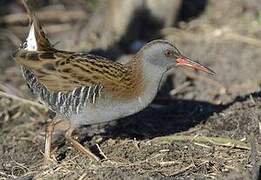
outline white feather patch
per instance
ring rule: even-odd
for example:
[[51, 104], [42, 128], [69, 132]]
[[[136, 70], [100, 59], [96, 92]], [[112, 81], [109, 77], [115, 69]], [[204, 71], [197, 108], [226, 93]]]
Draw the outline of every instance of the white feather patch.
[[27, 38], [26, 41], [27, 47], [25, 49], [29, 51], [37, 51], [38, 47], [37, 49], [37, 43], [35, 35], [35, 31], [34, 24], [32, 24]]

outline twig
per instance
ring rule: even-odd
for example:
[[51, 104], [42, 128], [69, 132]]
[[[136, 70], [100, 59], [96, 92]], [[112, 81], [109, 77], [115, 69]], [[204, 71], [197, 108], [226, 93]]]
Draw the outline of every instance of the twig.
[[107, 157], [101, 149], [99, 145], [97, 143], [96, 146], [98, 148], [100, 156], [101, 154], [105, 160], [108, 159]]
[[16, 87], [15, 87], [8, 83], [2, 82], [0, 79], [0, 91], [7, 92], [8, 92], [9, 95], [12, 95], [26, 99], [26, 98], [23, 93], [21, 93], [20, 89], [19, 89]]
[[[77, 20], [77, 21], [82, 20], [86, 20], [87, 18], [87, 14], [83, 11], [66, 11], [57, 10], [53, 11], [46, 11], [37, 13], [41, 21], [46, 22], [63, 22], [61, 23], [71, 22]], [[27, 24], [28, 20], [27, 14], [25, 13], [21, 13], [17, 14], [12, 14], [4, 16], [0, 19], [0, 24], [9, 24], [13, 25], [18, 24]]]
[[140, 151], [139, 144], [138, 146], [138, 142], [135, 137], [133, 141], [132, 141], [135, 148], [139, 151]]
[[159, 163], [161, 167], [162, 166], [169, 166], [177, 163], [177, 161], [164, 161], [166, 162], [161, 162]]
[[217, 81], [204, 76], [201, 76], [197, 75], [194, 73], [186, 71], [183, 72], [189, 77], [189, 78], [203, 81], [211, 84], [221, 89], [220, 90], [220, 91], [225, 93], [226, 91], [227, 93], [227, 89], [224, 85]]
[[258, 122], [259, 129], [259, 133], [261, 136], [261, 122]]
[[48, 29], [48, 33], [52, 34], [57, 33], [69, 31], [72, 29], [71, 25], [67, 23], [63, 23], [65, 24], [51, 25], [49, 25], [45, 26], [45, 29]]
[[4, 97], [15, 100], [19, 101], [24, 104], [29, 104], [33, 106], [38, 107], [40, 109], [47, 111], [47, 108], [43, 105], [42, 105], [39, 103], [25, 99], [12, 95], [8, 94], [4, 92], [0, 91], [0, 97]]
[[15, 176], [13, 176], [0, 171], [0, 174], [1, 176], [11, 178], [12, 179], [17, 177]]
[[211, 149], [211, 147], [201, 143], [195, 142], [194, 143], [195, 145], [200, 146], [206, 148]]
[[229, 40], [234, 40], [242, 42], [248, 44], [253, 45], [259, 47], [261, 47], [261, 40], [259, 40], [255, 38], [250, 37], [241, 35], [237, 33], [233, 32], [231, 33], [224, 34], [226, 35], [223, 37]]
[[175, 95], [187, 87], [190, 86], [191, 83], [188, 81], [185, 82], [181, 85], [170, 91], [169, 94], [173, 96]]
[[174, 176], [182, 173], [192, 168], [192, 167], [196, 167], [195, 166], [193, 163], [188, 166], [180, 169], [181, 170], [175, 171], [175, 172], [170, 175], [173, 176]]
[[[172, 135], [168, 136], [156, 137], [150, 141], [159, 143], [163, 142], [167, 143], [175, 141], [186, 141], [190, 142], [193, 141], [199, 143], [209, 143], [220, 146], [230, 147], [239, 149], [250, 150], [251, 148], [250, 144], [249, 143], [245, 143], [241, 141], [229, 138], [221, 137], [215, 137], [197, 136], [198, 137], [192, 136], [175, 135]], [[259, 146], [257, 146], [258, 152], [261, 152], [261, 147]]]
[[7, 38], [15, 45], [17, 45], [21, 43], [21, 41], [17, 36], [17, 35], [12, 32], [5, 29], [0, 29], [1, 39], [6, 38]]
[[259, 179], [260, 174], [259, 170], [259, 166], [261, 165], [258, 164], [257, 157], [257, 149], [255, 137], [253, 133], [253, 131], [250, 135], [250, 140], [251, 148], [250, 159], [252, 167], [251, 169], [252, 179]]
[[251, 102], [255, 105], [256, 103], [251, 93], [249, 97]]
[[78, 180], [84, 180], [87, 175], [86, 171], [85, 173], [84, 173], [80, 176]]

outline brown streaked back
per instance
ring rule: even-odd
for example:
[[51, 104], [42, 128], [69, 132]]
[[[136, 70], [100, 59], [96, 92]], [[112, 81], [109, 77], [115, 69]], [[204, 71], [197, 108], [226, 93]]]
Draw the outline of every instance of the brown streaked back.
[[142, 88], [142, 75], [139, 68], [136, 68], [140, 65], [124, 65], [116, 62], [110, 61], [102, 57], [96, 56], [89, 54], [76, 53], [61, 51], [33, 51], [19, 50], [15, 56], [17, 63], [33, 71], [38, 80], [48, 89], [55, 92], [59, 91], [64, 92], [71, 91], [78, 87], [84, 86], [101, 85], [109, 94], [109, 95], [117, 97], [121, 99], [128, 98], [133, 98], [139, 95]]

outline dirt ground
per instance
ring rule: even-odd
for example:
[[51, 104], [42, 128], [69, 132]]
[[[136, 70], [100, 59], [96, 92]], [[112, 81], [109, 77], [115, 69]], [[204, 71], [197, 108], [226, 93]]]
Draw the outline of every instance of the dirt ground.
[[[209, 66], [215, 71], [217, 75], [211, 76], [187, 70], [178, 69], [168, 81], [151, 105], [143, 111], [134, 115], [111, 123], [81, 128], [76, 134], [82, 144], [90, 149], [99, 156], [100, 150], [104, 153], [103, 160], [99, 162], [94, 162], [84, 158], [78, 153], [59, 135], [55, 136], [53, 157], [57, 160], [47, 167], [43, 167], [44, 133], [48, 114], [30, 94], [22, 78], [19, 67], [14, 64], [11, 54], [17, 46], [27, 29], [26, 23], [22, 24], [4, 24], [4, 28], [1, 32], [0, 45], [1, 51], [0, 68], [2, 72], [0, 77], [1, 91], [12, 95], [0, 94], [0, 179], [143, 179], [260, 179], [261, 151], [261, 18], [261, 8], [259, 0], [221, 0], [197, 1], [205, 4], [198, 15], [192, 14], [190, 18], [181, 13], [172, 27], [158, 27], [158, 34], [153, 33], [150, 37], [140, 37], [130, 40], [124, 35], [120, 42], [115, 42], [112, 47], [113, 51], [109, 49], [102, 51], [109, 57], [113, 56], [118, 57], [126, 55], [133, 43], [161, 37], [175, 43], [184, 54]], [[68, 31], [50, 33], [50, 38], [57, 39], [67, 33], [76, 33]], [[179, 11], [194, 10], [183, 4]], [[12, 7], [17, 2], [12, 2], [5, 15], [12, 12]], [[57, 45], [63, 47], [63, 40]], [[19, 28], [23, 33], [16, 33]], [[93, 13], [90, 9], [87, 14]]]

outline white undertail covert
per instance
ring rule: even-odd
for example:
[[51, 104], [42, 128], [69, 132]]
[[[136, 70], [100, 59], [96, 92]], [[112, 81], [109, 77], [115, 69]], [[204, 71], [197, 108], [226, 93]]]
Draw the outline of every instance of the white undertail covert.
[[26, 40], [26, 46], [25, 50], [32, 51], [37, 51], [38, 47], [37, 49], [37, 43], [35, 33], [34, 23], [33, 25], [33, 22], [30, 28], [30, 30], [28, 36]]

